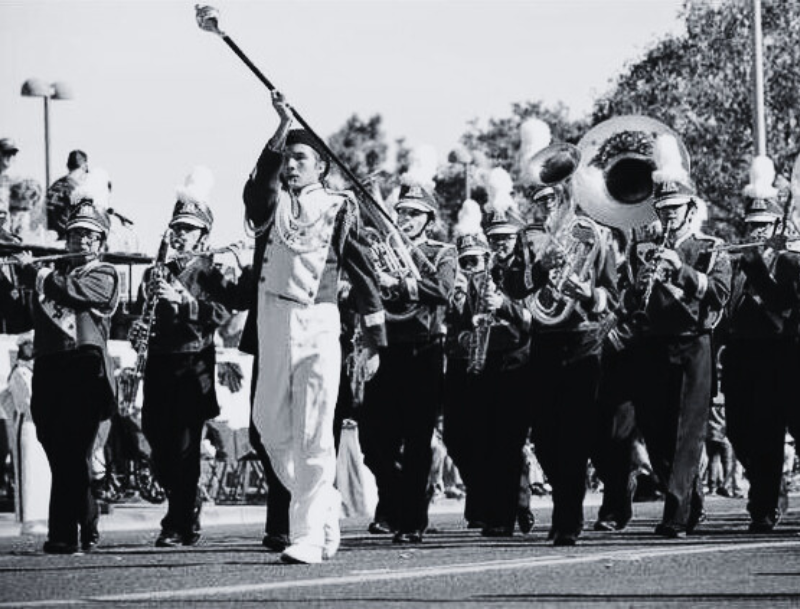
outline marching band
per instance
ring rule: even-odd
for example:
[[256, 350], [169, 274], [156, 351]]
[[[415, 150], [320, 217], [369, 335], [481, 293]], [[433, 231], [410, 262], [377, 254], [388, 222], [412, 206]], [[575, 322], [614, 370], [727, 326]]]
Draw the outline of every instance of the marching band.
[[[144, 399], [141, 425], [152, 450], [155, 474], [169, 499], [156, 547], [193, 546], [200, 540], [200, 449], [204, 423], [218, 414], [214, 334], [236, 310], [248, 313], [239, 349], [254, 356], [250, 438], [268, 474], [270, 499], [265, 545], [287, 563], [313, 564], [334, 558], [340, 543], [334, 419], [343, 379], [363, 388], [356, 415], [366, 465], [376, 477], [379, 501], [368, 531], [399, 544], [423, 544], [428, 522], [431, 441], [438, 416], [444, 417], [444, 441], [467, 486], [467, 524], [489, 538], [530, 532], [536, 518], [520, 498], [524, 443], [530, 438], [553, 492], [553, 516], [547, 538], [554, 546], [574, 546], [583, 532], [587, 469], [591, 460], [606, 487], [595, 530], [623, 531], [633, 515], [632, 444], [643, 440], [664, 496], [663, 516], [653, 533], [671, 539], [693, 534], [706, 517], [700, 476], [701, 454], [720, 363], [730, 438], [751, 484], [748, 506], [752, 532], [773, 532], [787, 504], [782, 472], [784, 434], [800, 435], [800, 419], [790, 403], [792, 374], [800, 365], [800, 255], [792, 249], [770, 159], [757, 156], [745, 194], [749, 242], [738, 251], [701, 231], [708, 211], [689, 174], [689, 153], [671, 129], [646, 117], [615, 117], [593, 128], [577, 145], [551, 142], [546, 124], [522, 124], [519, 183], [498, 168], [488, 178], [489, 200], [476, 227], [466, 228], [452, 244], [430, 238], [440, 212], [436, 195], [426, 183], [404, 183], [392, 211], [358, 193], [329, 189], [325, 179], [337, 159], [269, 83], [279, 122], [243, 188], [245, 217], [255, 236], [255, 256], [233, 283], [214, 265], [207, 242], [213, 224], [208, 170], [199, 167], [180, 188], [161, 254], [145, 273], [130, 339], [139, 355]], [[67, 253], [53, 259], [35, 258], [20, 245], [0, 279], [0, 302], [21, 332], [24, 307], [32, 310], [35, 356], [31, 412], [53, 474], [46, 553], [68, 554], [91, 550], [99, 543], [97, 503], [90, 490], [90, 453], [99, 425], [117, 406], [114, 366], [108, 355], [109, 321], [119, 301], [120, 278], [101, 254], [109, 233], [108, 219], [82, 194], [65, 215]], [[343, 368], [341, 318], [354, 314], [354, 365]], [[216, 16], [210, 12], [197, 18], [216, 34]]]

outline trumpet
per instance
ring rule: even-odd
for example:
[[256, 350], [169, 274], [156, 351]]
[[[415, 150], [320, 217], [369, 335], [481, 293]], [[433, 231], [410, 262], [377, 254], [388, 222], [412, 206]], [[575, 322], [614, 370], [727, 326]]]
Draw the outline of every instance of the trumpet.
[[[734, 253], [753, 248], [770, 245], [770, 239], [760, 240], [735, 244], [723, 244], [715, 246], [710, 249], [711, 252], [725, 252]], [[790, 237], [786, 238], [786, 243], [793, 242], [800, 240], [800, 236], [796, 237]]]

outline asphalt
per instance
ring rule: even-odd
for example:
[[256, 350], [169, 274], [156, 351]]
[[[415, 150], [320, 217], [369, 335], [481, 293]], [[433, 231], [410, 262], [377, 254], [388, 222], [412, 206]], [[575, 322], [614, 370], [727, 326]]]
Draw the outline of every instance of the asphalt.
[[[157, 529], [166, 509], [166, 504], [153, 504], [141, 501], [127, 503], [109, 504], [100, 516], [99, 532]], [[202, 522], [204, 528], [216, 526], [263, 524], [266, 515], [265, 506], [248, 504], [216, 505], [212, 502], [206, 502], [203, 507]], [[11, 537], [29, 535], [46, 535], [46, 526], [41, 522], [24, 524], [17, 521], [13, 512], [1, 512], [0, 517], [0, 537]], [[429, 514], [463, 514], [464, 504], [463, 499], [440, 498], [434, 501], [429, 508]], [[533, 496], [531, 506], [535, 509], [546, 509], [552, 506], [549, 496], [543, 497]], [[600, 493], [588, 493], [585, 505], [599, 505], [601, 498]]]

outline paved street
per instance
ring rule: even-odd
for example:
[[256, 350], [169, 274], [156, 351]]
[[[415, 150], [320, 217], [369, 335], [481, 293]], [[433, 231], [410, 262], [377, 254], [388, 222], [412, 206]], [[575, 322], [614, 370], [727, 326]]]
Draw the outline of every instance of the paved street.
[[[664, 540], [651, 534], [661, 510], [661, 503], [637, 503], [634, 524], [622, 533], [586, 532], [576, 548], [553, 548], [545, 542], [550, 512], [548, 499], [537, 500], [537, 524], [530, 536], [489, 540], [466, 528], [460, 513], [463, 504], [450, 500], [434, 505], [431, 525], [438, 531], [427, 536], [422, 547], [393, 546], [389, 538], [366, 534], [367, 517], [345, 519], [343, 548], [332, 562], [313, 566], [286, 566], [260, 546], [263, 506], [213, 506], [206, 512], [203, 542], [199, 547], [161, 550], [153, 548], [162, 506], [119, 506], [101, 520], [102, 542], [97, 552], [77, 557], [46, 556], [41, 553], [42, 536], [19, 536], [7, 519], [0, 527], [0, 607], [99, 606], [225, 606], [246, 607], [259, 605], [330, 607], [383, 607], [444, 605], [448, 607], [523, 606], [531, 603], [564, 606], [800, 606], [800, 496], [792, 497], [793, 507], [775, 535], [748, 535], [743, 500], [708, 497], [709, 519], [696, 535], [684, 540]], [[598, 496], [593, 495], [586, 509], [587, 520], [594, 518]]]

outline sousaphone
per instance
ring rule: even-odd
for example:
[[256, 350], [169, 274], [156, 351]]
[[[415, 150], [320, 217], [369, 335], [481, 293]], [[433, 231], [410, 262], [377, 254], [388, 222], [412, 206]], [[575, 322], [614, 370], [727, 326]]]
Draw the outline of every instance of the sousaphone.
[[586, 133], [577, 145], [580, 155], [580, 163], [572, 178], [572, 191], [575, 202], [588, 216], [602, 224], [626, 230], [647, 226], [657, 220], [653, 205], [653, 190], [652, 173], [655, 167], [653, 153], [655, 138], [667, 132], [675, 137], [687, 172], [691, 169], [689, 154], [679, 136], [666, 125], [654, 119], [639, 115], [624, 115], [611, 118], [595, 126]]

